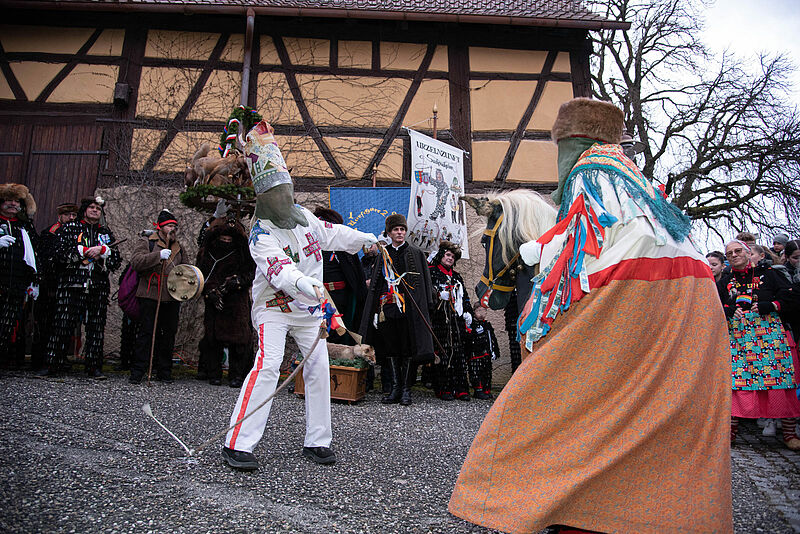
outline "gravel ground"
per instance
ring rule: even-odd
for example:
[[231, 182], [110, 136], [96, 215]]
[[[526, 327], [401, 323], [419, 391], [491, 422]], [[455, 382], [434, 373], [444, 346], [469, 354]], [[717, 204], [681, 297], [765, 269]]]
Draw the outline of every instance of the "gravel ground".
[[[168, 385], [155, 382], [151, 387], [130, 385], [122, 374], [97, 383], [78, 375], [42, 380], [18, 372], [0, 379], [0, 436], [2, 444], [0, 498], [5, 506], [0, 518], [1, 532], [134, 532], [449, 533], [491, 533], [449, 515], [446, 508], [457, 474], [473, 437], [490, 406], [489, 401], [443, 403], [424, 390], [415, 390], [415, 404], [409, 408], [380, 405], [377, 392], [355, 405], [333, 403], [334, 446], [340, 460], [333, 466], [319, 466], [299, 456], [304, 434], [303, 400], [285, 392], [276, 398], [263, 440], [255, 451], [263, 467], [254, 473], [235, 472], [224, 466], [219, 454], [222, 441], [188, 460], [179, 445], [140, 410], [143, 403], [150, 402], [156, 416], [191, 447], [196, 447], [226, 425], [238, 391], [185, 378]], [[797, 532], [787, 519], [786, 502], [799, 487], [798, 456], [748, 439], [741, 454], [734, 451], [733, 497], [736, 532]], [[763, 454], [789, 465], [785, 495], [756, 479], [760, 470], [749, 456]]]

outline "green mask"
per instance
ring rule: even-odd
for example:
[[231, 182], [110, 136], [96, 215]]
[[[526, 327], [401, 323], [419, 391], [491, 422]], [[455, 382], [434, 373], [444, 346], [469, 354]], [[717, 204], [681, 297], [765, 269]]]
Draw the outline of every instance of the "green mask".
[[598, 141], [591, 139], [579, 137], [569, 137], [558, 141], [558, 184], [556, 190], [551, 194], [551, 198], [556, 205], [560, 205], [562, 201], [562, 197], [566, 180], [574, 166], [582, 154]]

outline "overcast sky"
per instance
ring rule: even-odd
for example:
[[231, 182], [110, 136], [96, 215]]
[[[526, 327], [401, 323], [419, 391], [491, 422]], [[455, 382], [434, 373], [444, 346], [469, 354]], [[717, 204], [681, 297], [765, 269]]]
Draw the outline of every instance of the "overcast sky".
[[[705, 41], [713, 51], [720, 52], [727, 48], [744, 59], [753, 57], [760, 52], [785, 52], [794, 63], [796, 67], [800, 67], [800, 2], [794, 0], [717, 0], [714, 6], [707, 11]], [[794, 85], [793, 92], [795, 102], [800, 103], [800, 69], [793, 78]]]

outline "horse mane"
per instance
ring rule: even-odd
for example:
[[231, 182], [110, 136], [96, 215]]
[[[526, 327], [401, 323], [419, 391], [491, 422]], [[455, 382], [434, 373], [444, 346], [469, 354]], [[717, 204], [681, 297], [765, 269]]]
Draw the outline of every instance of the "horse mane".
[[488, 199], [492, 204], [497, 203], [501, 206], [504, 215], [504, 219], [498, 230], [497, 237], [502, 247], [503, 261], [508, 262], [511, 257], [519, 248], [520, 244], [539, 238], [556, 223], [557, 212], [554, 206], [547, 202], [544, 197], [533, 191], [521, 189], [499, 193], [489, 194]]

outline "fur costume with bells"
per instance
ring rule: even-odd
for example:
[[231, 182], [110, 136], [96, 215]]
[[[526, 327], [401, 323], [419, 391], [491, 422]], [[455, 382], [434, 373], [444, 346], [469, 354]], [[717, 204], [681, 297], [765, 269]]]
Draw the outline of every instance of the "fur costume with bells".
[[[244, 152], [257, 196], [256, 208], [248, 241], [250, 252], [257, 269], [252, 291], [253, 301], [251, 316], [258, 335], [259, 347], [253, 367], [246, 377], [231, 418], [231, 426], [275, 392], [284, 353], [286, 334], [293, 335], [307, 363], [302, 368], [305, 385], [306, 429], [303, 452], [320, 451], [325, 457], [313, 456], [316, 461], [336, 461], [329, 448], [332, 438], [330, 412], [330, 381], [327, 349], [324, 342], [317, 343], [312, 353], [308, 354], [318, 337], [322, 314], [313, 287], [322, 288], [322, 250], [353, 252], [377, 242], [375, 236], [354, 230], [344, 225], [327, 223], [319, 220], [306, 209], [294, 203], [292, 181], [270, 125], [262, 120], [247, 134]], [[231, 458], [246, 458], [250, 469], [258, 464], [251, 453], [263, 435], [271, 405], [271, 400], [258, 412], [228, 432], [223, 455], [232, 467], [238, 466]]]
[[[229, 369], [228, 374], [231, 386], [240, 386], [245, 374], [252, 364], [252, 345], [253, 331], [249, 318], [251, 305], [250, 292], [256, 268], [248, 249], [248, 237], [242, 224], [234, 218], [223, 217], [214, 220], [205, 232], [203, 243], [197, 255], [197, 266], [203, 273], [205, 280], [203, 295], [205, 303], [204, 324], [204, 336], [200, 343], [200, 366], [213, 384], [219, 384], [222, 377], [223, 348], [227, 346], [229, 351]], [[223, 236], [230, 237], [230, 242], [223, 241]]]
[[[438, 397], [448, 400], [454, 397], [465, 400], [469, 398], [469, 387], [467, 377], [467, 363], [464, 344], [466, 335], [466, 322], [472, 322], [472, 308], [462, 276], [455, 270], [455, 263], [461, 258], [461, 250], [459, 246], [448, 241], [442, 241], [436, 254], [431, 262], [430, 272], [434, 298], [434, 306], [431, 313], [431, 322], [435, 334], [446, 352], [437, 354], [439, 361], [433, 367], [433, 388]], [[447, 267], [441, 263], [446, 252], [452, 253], [455, 260], [451, 267]]]
[[[102, 221], [103, 198], [83, 198], [78, 211], [78, 219], [63, 225], [54, 233], [53, 256], [60, 267], [57, 284], [55, 313], [52, 323], [53, 330], [47, 346], [47, 363], [49, 371], [58, 371], [66, 365], [66, 347], [75, 329], [81, 323], [85, 324], [86, 342], [83, 350], [86, 370], [90, 376], [102, 376], [104, 333], [108, 301], [110, 290], [109, 274], [121, 265], [121, 256], [117, 248], [110, 245], [116, 241], [113, 233]], [[93, 204], [101, 207], [101, 216], [99, 222], [90, 222], [85, 219], [87, 209]], [[95, 247], [100, 247], [99, 256], [92, 258], [89, 251]]]
[[35, 251], [37, 247], [37, 236], [31, 221], [36, 210], [36, 205], [27, 187], [16, 183], [0, 184], [0, 203], [16, 200], [19, 204], [19, 211], [8, 217], [0, 215], [0, 364], [5, 364], [10, 355], [12, 341], [21, 330], [20, 328], [26, 294], [35, 282], [37, 274], [37, 260]]

